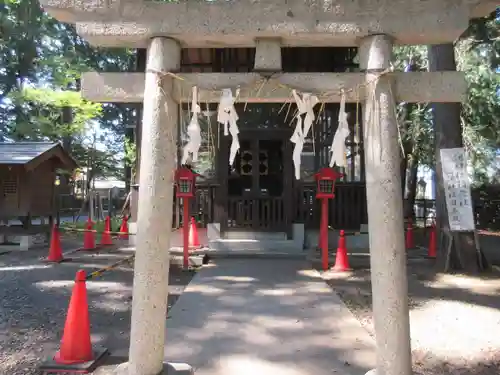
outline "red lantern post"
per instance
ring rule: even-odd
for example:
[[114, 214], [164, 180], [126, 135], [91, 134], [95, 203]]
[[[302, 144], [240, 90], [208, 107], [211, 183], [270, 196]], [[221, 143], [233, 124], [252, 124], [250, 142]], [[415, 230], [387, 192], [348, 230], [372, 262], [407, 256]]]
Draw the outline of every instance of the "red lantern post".
[[334, 198], [335, 181], [339, 178], [344, 176], [332, 168], [322, 168], [315, 176], [317, 183], [317, 187], [316, 198], [322, 200], [321, 207], [321, 214], [319, 246], [321, 249], [322, 267], [324, 271], [328, 270], [329, 263], [328, 260], [328, 200]]
[[183, 199], [183, 221], [182, 219], [183, 227], [183, 265], [184, 269], [189, 268], [189, 226], [190, 222], [189, 217], [189, 200], [194, 197], [194, 192], [195, 182], [197, 174], [185, 167], [177, 168], [176, 175], [176, 197]]

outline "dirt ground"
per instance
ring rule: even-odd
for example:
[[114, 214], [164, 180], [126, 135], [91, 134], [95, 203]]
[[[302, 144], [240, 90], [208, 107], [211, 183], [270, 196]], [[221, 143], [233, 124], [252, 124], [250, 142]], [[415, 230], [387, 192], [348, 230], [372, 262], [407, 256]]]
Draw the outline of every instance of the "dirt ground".
[[[81, 251], [67, 255], [72, 260], [58, 264], [49, 264], [42, 262], [40, 258], [47, 255], [46, 247], [26, 252], [12, 252], [0, 255], [0, 374], [17, 375], [30, 375], [39, 373], [37, 367], [46, 358], [55, 354], [59, 347], [76, 270], [83, 269], [89, 273], [110, 265], [133, 254], [130, 249], [124, 248], [107, 249], [97, 252], [85, 252]], [[131, 264], [125, 263], [87, 282], [92, 341], [96, 345], [101, 345], [113, 352], [127, 352], [129, 343], [130, 317], [132, 294], [133, 268]], [[173, 258], [171, 264], [169, 276], [170, 281], [169, 308], [173, 305], [193, 276], [193, 272], [182, 272], [179, 259]], [[64, 251], [81, 246], [79, 241], [73, 244], [66, 239], [63, 243]]]
[[[416, 256], [408, 262], [408, 272], [414, 369], [417, 375], [496, 375], [500, 373], [500, 272], [495, 271], [480, 278], [475, 278], [458, 275], [443, 275], [437, 272], [430, 261], [425, 261]], [[97, 252], [79, 252], [67, 255], [73, 260], [56, 265], [43, 263], [40, 258], [47, 255], [46, 245], [39, 249], [21, 252], [0, 253], [0, 374], [17, 375], [31, 375], [38, 374], [37, 366], [47, 357], [53, 355], [59, 346], [75, 273], [79, 268], [91, 272], [125, 258], [132, 254], [126, 249], [110, 249]], [[93, 343], [107, 347], [111, 352], [126, 351], [129, 345], [130, 315], [133, 271], [131, 265], [126, 263], [87, 283]], [[374, 333], [371, 312], [371, 291], [369, 266], [366, 257], [360, 262], [350, 261], [355, 270], [350, 274], [328, 274], [328, 281], [370, 333]], [[180, 259], [174, 257], [170, 269], [170, 293], [168, 303], [171, 307], [194, 275], [180, 269]], [[489, 259], [500, 259], [500, 236], [486, 234], [485, 241], [490, 244], [485, 250]], [[68, 237], [63, 243], [64, 250], [81, 247], [81, 240], [74, 243]], [[415, 250], [417, 256], [426, 253]]]
[[[421, 259], [408, 260], [408, 277], [410, 316], [414, 372], [419, 375], [497, 375], [500, 371], [500, 272], [495, 269], [491, 272], [480, 277], [471, 277], [460, 275], [445, 275], [436, 271], [433, 261]], [[350, 273], [338, 274], [330, 272], [324, 275], [328, 283], [340, 296], [346, 304], [369, 332], [374, 334], [371, 306], [371, 289], [369, 264], [356, 264], [355, 260], [351, 266], [355, 269]]]

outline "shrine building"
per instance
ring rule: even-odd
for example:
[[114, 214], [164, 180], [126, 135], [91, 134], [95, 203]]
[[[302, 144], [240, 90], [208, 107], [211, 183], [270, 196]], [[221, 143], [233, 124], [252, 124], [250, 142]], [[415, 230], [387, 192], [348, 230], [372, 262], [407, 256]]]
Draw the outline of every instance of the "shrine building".
[[[281, 94], [290, 96], [273, 98], [270, 94], [279, 84], [277, 79], [281, 73], [297, 73], [306, 79], [312, 73], [328, 73], [359, 72], [357, 49], [352, 47], [277, 47], [275, 51], [280, 65], [271, 69], [265, 66], [255, 68], [257, 48], [242, 48], [186, 48], [181, 51], [181, 63], [178, 75], [201, 73], [235, 73], [224, 78], [235, 94], [238, 87], [243, 91], [233, 107], [239, 118], [237, 122], [240, 148], [231, 164], [230, 160], [231, 134], [224, 136], [224, 126], [218, 122], [218, 102], [221, 90], [202, 91], [203, 84], [199, 86], [201, 96], [210, 95], [209, 102], [200, 99], [201, 112], [198, 117], [201, 130], [201, 145], [197, 162], [187, 159], [194, 171], [200, 174], [196, 184], [196, 198], [191, 204], [190, 210], [200, 226], [207, 228], [210, 248], [228, 251], [275, 251], [301, 253], [317, 245], [320, 216], [320, 202], [315, 198], [316, 188], [315, 174], [322, 168], [329, 166], [331, 159], [330, 151], [338, 125], [339, 103], [330, 102], [318, 103], [314, 108], [314, 121], [301, 153], [300, 179], [295, 178], [293, 158], [294, 143], [290, 141], [295, 128], [297, 107], [293, 100], [290, 89], [281, 88]], [[346, 106], [349, 134], [345, 142], [343, 166], [338, 169], [345, 175], [336, 184], [335, 199], [329, 201], [329, 220], [331, 228], [357, 232], [366, 228], [367, 223], [364, 151], [363, 146], [362, 103], [352, 95]], [[190, 84], [178, 88], [185, 91], [186, 101], [179, 106], [179, 124], [177, 134], [177, 167], [181, 166], [184, 146], [187, 142], [187, 128], [192, 116], [191, 89]], [[173, 226], [177, 228], [183, 224], [183, 201], [174, 195]], [[140, 50], [138, 70], [145, 71], [145, 50]], [[366, 233], [360, 235], [355, 245], [368, 247]], [[100, 79], [96, 74], [84, 78], [84, 90], [95, 85], [86, 79]], [[254, 94], [260, 88], [261, 92], [253, 98], [246, 98], [254, 89]], [[264, 40], [258, 44], [271, 46], [274, 41]], [[331, 232], [331, 243], [335, 243], [335, 232]]]

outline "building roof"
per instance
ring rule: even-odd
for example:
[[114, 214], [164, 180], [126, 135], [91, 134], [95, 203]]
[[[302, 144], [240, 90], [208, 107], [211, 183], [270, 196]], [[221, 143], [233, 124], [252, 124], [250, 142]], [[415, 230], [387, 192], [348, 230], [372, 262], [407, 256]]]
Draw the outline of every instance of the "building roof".
[[41, 156], [55, 157], [59, 158], [66, 167], [72, 168], [76, 168], [77, 166], [76, 162], [72, 158], [62, 147], [60, 143], [42, 142], [15, 142], [13, 143], [0, 143], [0, 165], [20, 165], [35, 164], [35, 166], [47, 159], [47, 158]]
[[14, 143], [0, 143], [0, 164], [25, 164], [60, 144], [57, 143], [38, 142], [18, 142]]

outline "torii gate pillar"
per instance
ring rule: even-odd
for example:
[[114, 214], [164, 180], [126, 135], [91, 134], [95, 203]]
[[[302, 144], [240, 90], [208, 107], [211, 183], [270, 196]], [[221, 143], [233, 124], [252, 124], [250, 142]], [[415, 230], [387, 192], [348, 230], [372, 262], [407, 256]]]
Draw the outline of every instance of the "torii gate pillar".
[[411, 357], [406, 256], [405, 250], [400, 165], [401, 152], [398, 141], [399, 137], [391, 78], [388, 74], [377, 78], [378, 74], [389, 68], [392, 49], [392, 39], [385, 35], [373, 35], [361, 40], [359, 53], [360, 59], [360, 67], [366, 72], [367, 92], [365, 103], [364, 124], [364, 135], [366, 175], [367, 209], [370, 226], [369, 231], [370, 254], [374, 325], [377, 345], [377, 364], [376, 375], [411, 375]]
[[165, 76], [160, 78], [161, 73], [179, 70], [182, 50], [176, 40], [164, 37], [151, 38], [148, 48], [145, 88], [144, 93], [143, 126], [141, 146], [139, 192], [136, 251], [134, 273], [129, 362], [119, 367], [115, 373], [126, 375], [157, 375], [163, 371], [168, 289], [169, 261], [169, 254], [171, 231], [166, 229], [172, 227], [173, 185], [173, 173], [175, 169], [176, 151], [176, 136], [178, 120], [178, 105], [172, 100], [172, 78]]

